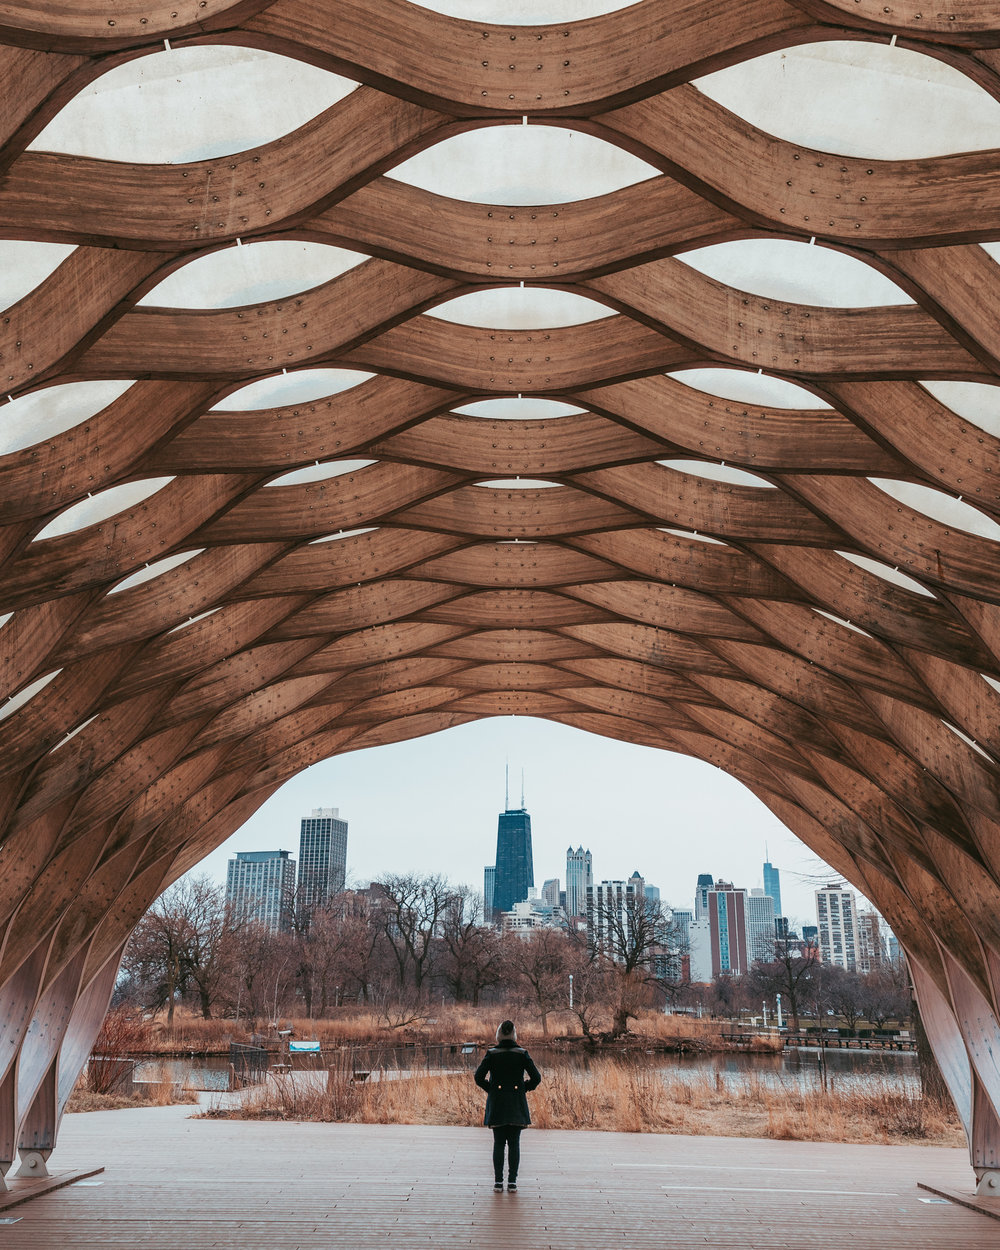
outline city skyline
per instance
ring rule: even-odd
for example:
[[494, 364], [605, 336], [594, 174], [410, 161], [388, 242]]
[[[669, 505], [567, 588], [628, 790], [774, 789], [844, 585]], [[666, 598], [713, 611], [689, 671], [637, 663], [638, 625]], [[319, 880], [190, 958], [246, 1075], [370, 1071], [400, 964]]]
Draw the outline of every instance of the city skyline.
[[351, 822], [352, 838], [347, 868], [349, 882], [363, 885], [389, 872], [437, 872], [482, 890], [483, 870], [495, 847], [497, 811], [504, 801], [502, 761], [509, 756], [512, 769], [528, 761], [531, 775], [534, 856], [539, 880], [564, 875], [567, 844], [588, 846], [592, 850], [595, 880], [625, 877], [636, 867], [661, 888], [665, 904], [690, 910], [699, 872], [738, 881], [749, 889], [761, 885], [765, 848], [781, 872], [785, 914], [798, 923], [813, 921], [816, 883], [837, 876], [734, 778], [698, 760], [603, 738], [551, 722], [527, 718], [494, 718], [410, 741], [339, 756], [305, 770], [274, 794], [235, 835], [203, 860], [196, 869], [224, 882], [228, 858], [238, 850], [295, 848], [302, 814], [320, 806], [336, 805]]

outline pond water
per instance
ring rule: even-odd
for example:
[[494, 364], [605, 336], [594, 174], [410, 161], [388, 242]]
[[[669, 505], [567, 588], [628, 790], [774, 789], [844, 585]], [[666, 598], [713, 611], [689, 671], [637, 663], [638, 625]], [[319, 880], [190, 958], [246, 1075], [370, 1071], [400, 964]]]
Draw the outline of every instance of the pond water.
[[[557, 1069], [598, 1070], [609, 1063], [624, 1062], [660, 1071], [665, 1078], [695, 1082], [706, 1079], [735, 1088], [751, 1080], [777, 1087], [822, 1088], [824, 1073], [817, 1050], [790, 1048], [776, 1054], [733, 1052], [679, 1055], [630, 1051], [623, 1055], [557, 1050], [536, 1046], [533, 1052], [541, 1071]], [[384, 1079], [398, 1079], [417, 1074], [473, 1071], [482, 1055], [481, 1049], [456, 1046], [361, 1048], [291, 1056], [293, 1070], [304, 1071], [343, 1066], [351, 1071], [377, 1074]], [[860, 1090], [877, 1084], [915, 1097], [921, 1091], [916, 1054], [911, 1052], [827, 1050], [823, 1056], [827, 1085], [839, 1090]], [[221, 1091], [229, 1087], [229, 1060], [227, 1056], [195, 1056], [190, 1059], [143, 1059], [136, 1066], [135, 1079], [139, 1082], [154, 1082], [167, 1078], [190, 1089]], [[280, 1056], [270, 1055], [269, 1064], [280, 1062]]]

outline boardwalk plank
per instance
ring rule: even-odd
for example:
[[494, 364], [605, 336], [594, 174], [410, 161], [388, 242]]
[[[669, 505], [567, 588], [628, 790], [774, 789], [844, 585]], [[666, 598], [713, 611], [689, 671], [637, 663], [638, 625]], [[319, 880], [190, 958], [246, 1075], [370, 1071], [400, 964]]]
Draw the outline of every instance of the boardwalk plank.
[[75, 1250], [98, 1245], [108, 1250], [384, 1250], [433, 1246], [442, 1250], [603, 1250], [618, 1245], [634, 1250], [686, 1250], [701, 1244], [724, 1250], [827, 1250], [838, 1229], [854, 1250], [996, 1250], [996, 1221], [959, 1206], [921, 1203], [916, 1181], [931, 1179], [960, 1191], [972, 1188], [964, 1152], [937, 1148], [852, 1146], [680, 1136], [529, 1131], [524, 1140], [521, 1186], [517, 1194], [492, 1192], [489, 1135], [480, 1129], [190, 1120], [190, 1107], [103, 1113], [66, 1117], [57, 1164], [64, 1166], [103, 1163], [106, 1169], [101, 1187], [66, 1188], [18, 1207], [23, 1219], [5, 1230], [4, 1243], [13, 1250]]

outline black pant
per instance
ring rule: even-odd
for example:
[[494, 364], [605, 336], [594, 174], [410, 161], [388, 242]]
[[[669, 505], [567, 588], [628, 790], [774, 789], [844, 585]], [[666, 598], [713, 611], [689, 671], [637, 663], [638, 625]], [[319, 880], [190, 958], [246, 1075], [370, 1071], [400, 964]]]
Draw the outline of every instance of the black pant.
[[516, 1181], [518, 1171], [520, 1154], [519, 1141], [522, 1126], [512, 1125], [493, 1126], [494, 1141], [493, 1158], [495, 1180], [500, 1183], [503, 1179], [504, 1150], [506, 1144], [508, 1163], [508, 1183]]

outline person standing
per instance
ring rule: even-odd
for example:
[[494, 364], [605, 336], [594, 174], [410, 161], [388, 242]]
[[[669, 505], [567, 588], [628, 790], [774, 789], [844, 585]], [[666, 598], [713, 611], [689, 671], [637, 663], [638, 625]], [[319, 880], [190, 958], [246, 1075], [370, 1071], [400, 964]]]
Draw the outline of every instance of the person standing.
[[515, 1025], [511, 1020], [504, 1020], [497, 1029], [495, 1046], [488, 1049], [474, 1076], [476, 1084], [488, 1093], [483, 1124], [492, 1128], [494, 1137], [493, 1159], [496, 1193], [503, 1190], [504, 1153], [506, 1148], [508, 1170], [507, 1187], [509, 1192], [516, 1192], [520, 1153], [520, 1135], [522, 1128], [531, 1124], [526, 1095], [540, 1084], [541, 1076], [526, 1049], [518, 1046]]

